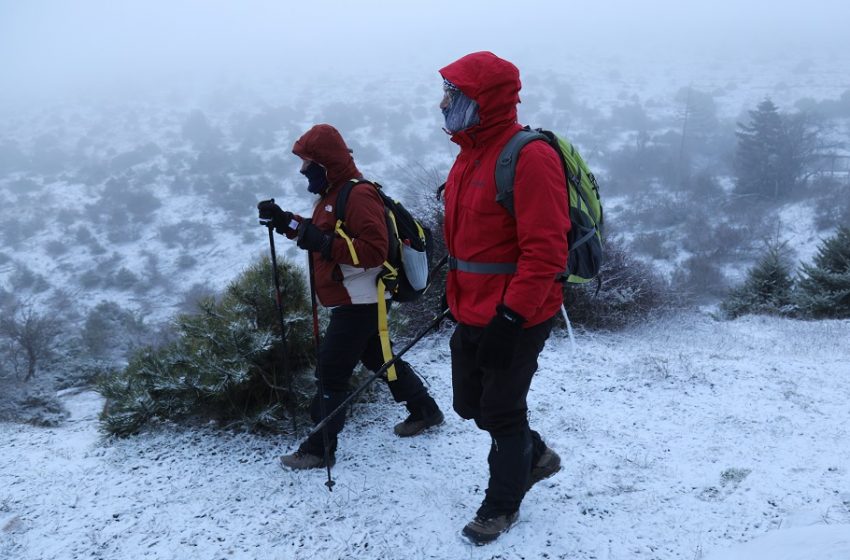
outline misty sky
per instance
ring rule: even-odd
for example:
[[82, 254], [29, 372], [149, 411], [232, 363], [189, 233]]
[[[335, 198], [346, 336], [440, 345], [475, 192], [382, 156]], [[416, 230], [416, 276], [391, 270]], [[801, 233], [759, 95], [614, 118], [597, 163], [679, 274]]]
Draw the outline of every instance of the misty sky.
[[390, 75], [398, 69], [432, 72], [465, 53], [488, 49], [519, 64], [558, 62], [579, 51], [589, 64], [595, 56], [644, 53], [647, 64], [658, 63], [671, 56], [702, 56], [714, 49], [750, 56], [777, 53], [826, 58], [850, 51], [850, 1], [814, 0], [804, 3], [785, 0], [646, 0], [638, 3], [625, 0], [468, 1], [424, 0], [417, 2], [317, 0], [299, 3], [277, 0], [75, 0], [0, 0], [0, 68], [3, 94], [10, 97], [83, 92], [88, 89], [185, 80], [278, 78], [338, 75]]

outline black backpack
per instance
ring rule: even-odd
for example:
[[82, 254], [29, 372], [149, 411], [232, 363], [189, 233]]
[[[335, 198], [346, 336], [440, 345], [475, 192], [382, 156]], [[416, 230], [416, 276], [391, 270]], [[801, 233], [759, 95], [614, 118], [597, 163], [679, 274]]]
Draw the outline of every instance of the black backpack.
[[416, 300], [428, 289], [430, 277], [432, 244], [432, 235], [429, 229], [421, 224], [400, 202], [394, 200], [385, 194], [381, 185], [376, 182], [363, 179], [353, 179], [341, 188], [336, 201], [336, 216], [337, 220], [335, 231], [348, 240], [345, 230], [345, 209], [351, 190], [357, 185], [364, 183], [374, 186], [384, 205], [389, 241], [388, 259], [383, 263], [385, 269], [380, 277], [396, 302], [407, 302]]

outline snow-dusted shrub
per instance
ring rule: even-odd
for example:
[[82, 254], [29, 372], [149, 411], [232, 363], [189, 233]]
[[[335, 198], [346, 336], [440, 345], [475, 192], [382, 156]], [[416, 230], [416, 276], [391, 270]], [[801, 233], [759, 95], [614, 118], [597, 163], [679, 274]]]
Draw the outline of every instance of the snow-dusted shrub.
[[4, 371], [0, 365], [0, 392], [4, 396], [0, 401], [0, 422], [17, 422], [30, 424], [38, 426], [56, 426], [62, 423], [67, 417], [68, 413], [63, 407], [56, 395], [56, 388], [50, 379], [36, 379], [29, 381], [24, 381], [13, 376], [4, 374]]
[[820, 246], [812, 264], [804, 264], [796, 293], [796, 302], [799, 309], [804, 315], [815, 318], [850, 318], [850, 227], [845, 226], [838, 229], [835, 235], [824, 240]]
[[669, 234], [659, 231], [650, 231], [648, 232], [642, 232], [635, 234], [629, 246], [633, 251], [650, 257], [656, 259], [665, 259], [670, 255], [672, 242], [669, 238]]
[[81, 348], [85, 355], [91, 359], [105, 361], [110, 363], [119, 362], [126, 359], [133, 349], [138, 347], [152, 338], [151, 330], [144, 322], [143, 317], [139, 314], [123, 308], [118, 303], [111, 301], [102, 301], [90, 310], [82, 326], [80, 337]]
[[45, 363], [56, 355], [55, 349], [57, 337], [61, 334], [63, 326], [59, 312], [55, 310], [51, 313], [41, 311], [37, 305], [19, 301], [14, 295], [0, 310], [0, 362], [5, 370], [14, 372], [16, 378], [29, 381], [43, 372]]
[[638, 131], [633, 145], [625, 145], [616, 150], [609, 152], [601, 163], [607, 168], [607, 178], [604, 184], [606, 194], [631, 194], [648, 189], [660, 181], [666, 184], [672, 183], [675, 179], [675, 173], [678, 147], [681, 139], [668, 138], [664, 135], [651, 135], [645, 131]]
[[850, 189], [847, 185], [828, 177], [822, 177], [814, 181], [811, 186], [811, 195], [815, 200], [815, 226], [820, 230], [827, 230], [842, 224], [850, 224], [850, 198], [847, 193]]
[[635, 258], [614, 238], [609, 238], [604, 244], [604, 262], [599, 277], [600, 282], [593, 281], [583, 285], [568, 285], [564, 287], [565, 305], [572, 323], [591, 329], [619, 329], [646, 320], [649, 315], [668, 309], [674, 304], [667, 282], [647, 264]]
[[652, 189], [647, 189], [643, 196], [632, 198], [622, 214], [618, 216], [618, 222], [629, 225], [629, 227], [646, 231], [663, 230], [680, 226], [693, 219], [695, 214], [703, 210], [695, 205], [686, 193], [672, 193], [664, 187], [659, 185], [653, 185]]
[[699, 302], [722, 297], [728, 291], [728, 283], [713, 254], [705, 253], [699, 253], [689, 257], [677, 267], [672, 276], [671, 281], [673, 288], [683, 300], [691, 302]]
[[303, 415], [313, 390], [313, 361], [312, 320], [305, 279], [300, 269], [288, 262], [278, 262], [287, 339], [287, 366], [283, 368], [283, 357], [270, 260], [264, 258], [244, 272], [227, 287], [220, 301], [209, 298], [199, 301], [197, 313], [179, 315], [176, 319], [177, 340], [158, 348], [148, 347], [136, 354], [125, 369], [104, 377], [97, 388], [107, 398], [107, 406], [102, 417], [103, 428], [110, 433], [121, 435], [134, 433], [147, 423], [158, 420], [189, 421], [217, 421], [220, 425], [259, 429], [284, 430], [293, 415]]
[[787, 315], [793, 311], [792, 294], [793, 288], [792, 267], [787, 258], [788, 253], [786, 244], [770, 244], [758, 263], [748, 272], [746, 280], [740, 285], [732, 289], [721, 304], [721, 310], [726, 316], [733, 318], [747, 314]]

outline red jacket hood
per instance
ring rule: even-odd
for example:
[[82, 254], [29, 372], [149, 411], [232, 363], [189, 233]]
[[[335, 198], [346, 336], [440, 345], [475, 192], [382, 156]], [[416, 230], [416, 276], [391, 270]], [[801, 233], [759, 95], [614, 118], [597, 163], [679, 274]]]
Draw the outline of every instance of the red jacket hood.
[[521, 87], [519, 71], [515, 65], [486, 50], [469, 54], [446, 66], [439, 71], [443, 78], [448, 80], [479, 105], [479, 124], [459, 134], [467, 133], [471, 136], [489, 135], [489, 130], [500, 129], [517, 122], [517, 105], [520, 101], [519, 94]]
[[314, 126], [301, 136], [294, 144], [292, 152], [301, 158], [313, 161], [323, 166], [327, 170], [328, 180], [331, 187], [337, 187], [351, 179], [358, 178], [362, 176], [355, 164], [350, 150], [344, 141], [340, 133], [333, 126], [326, 124], [319, 124]]

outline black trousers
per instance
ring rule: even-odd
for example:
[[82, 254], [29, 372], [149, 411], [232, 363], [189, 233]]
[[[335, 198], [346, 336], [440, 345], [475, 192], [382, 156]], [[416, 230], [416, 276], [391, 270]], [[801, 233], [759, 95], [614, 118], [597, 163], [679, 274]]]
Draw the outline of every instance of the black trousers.
[[[377, 371], [384, 363], [378, 328], [378, 304], [357, 304], [336, 307], [331, 310], [330, 321], [320, 345], [316, 377], [317, 392], [311, 403], [310, 411], [312, 420], [317, 423], [331, 412], [341, 404], [351, 391], [350, 382], [355, 367], [359, 361], [372, 372]], [[398, 379], [387, 383], [394, 400], [398, 402], [416, 403], [430, 397], [422, 381], [407, 362], [400, 360], [395, 365]], [[337, 436], [344, 427], [346, 412], [341, 412], [327, 424], [330, 453], [334, 453], [337, 446]], [[317, 455], [323, 455], [323, 437], [321, 432], [303, 442], [300, 450]], [[318, 375], [322, 376], [323, 393], [319, 391]]]
[[524, 496], [532, 467], [547, 448], [539, 434], [530, 429], [528, 421], [527, 397], [532, 378], [538, 367], [538, 358], [551, 331], [554, 322], [554, 318], [524, 330], [512, 362], [501, 369], [481, 369], [476, 366], [476, 356], [483, 329], [461, 324], [457, 326], [450, 342], [452, 365], [453, 407], [462, 418], [474, 420], [477, 426], [491, 435], [492, 443], [488, 459], [490, 478], [480, 513], [487, 516], [511, 513], [517, 510]]

